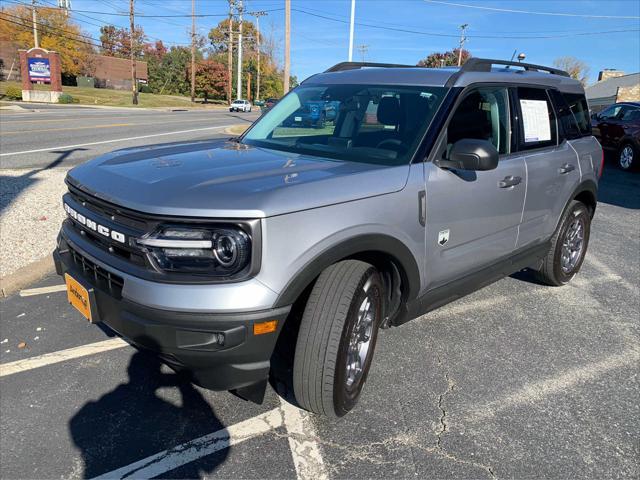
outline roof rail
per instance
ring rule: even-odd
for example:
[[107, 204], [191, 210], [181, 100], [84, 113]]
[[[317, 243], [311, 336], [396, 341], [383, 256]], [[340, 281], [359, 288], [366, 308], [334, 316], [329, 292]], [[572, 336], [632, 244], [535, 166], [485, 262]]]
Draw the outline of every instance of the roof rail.
[[493, 65], [503, 65], [508, 67], [511, 66], [517, 66], [522, 68], [527, 71], [544, 71], [556, 75], [568, 77], [570, 76], [566, 71], [550, 67], [526, 63], [510, 61], [470, 57], [461, 68], [459, 72], [490, 72]]
[[327, 69], [324, 73], [337, 72], [341, 71], [359, 69], [368, 67], [391, 68], [422, 68], [415, 65], [393, 64], [382, 63], [362, 62], [341, 62]]

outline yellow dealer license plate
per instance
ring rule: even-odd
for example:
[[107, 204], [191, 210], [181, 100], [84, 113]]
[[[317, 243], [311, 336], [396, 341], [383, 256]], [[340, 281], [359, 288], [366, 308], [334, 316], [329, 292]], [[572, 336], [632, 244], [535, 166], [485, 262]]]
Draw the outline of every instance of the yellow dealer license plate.
[[67, 290], [68, 300], [89, 322], [93, 322], [90, 300], [90, 296], [88, 290], [84, 287], [68, 273], [65, 273], [65, 278]]

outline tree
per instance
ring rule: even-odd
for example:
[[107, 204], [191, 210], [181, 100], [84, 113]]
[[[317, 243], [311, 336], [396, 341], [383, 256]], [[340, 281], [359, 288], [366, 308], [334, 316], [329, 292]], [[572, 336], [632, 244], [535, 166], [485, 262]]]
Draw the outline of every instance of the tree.
[[[195, 84], [196, 92], [200, 95], [204, 96], [205, 101], [209, 98], [214, 98], [218, 99], [225, 98], [225, 91], [227, 83], [227, 68], [221, 63], [209, 59], [200, 61], [196, 65]], [[190, 78], [190, 65], [187, 71], [187, 77]]]
[[[80, 27], [76, 24], [59, 9], [51, 8], [39, 8], [37, 12], [38, 16], [38, 30], [41, 48], [58, 52], [60, 56], [62, 74], [68, 76], [91, 75], [93, 65], [91, 57], [94, 51], [90, 36], [82, 31]], [[15, 44], [19, 48], [26, 49], [33, 48], [32, 12], [31, 8], [19, 6], [2, 9], [0, 19], [0, 40]]]
[[[229, 18], [222, 21], [215, 27], [210, 30], [208, 37], [214, 53], [226, 53], [227, 51], [229, 23]], [[248, 49], [255, 50], [257, 38], [257, 32], [254, 24], [247, 20], [242, 20], [243, 34], [243, 48]], [[237, 47], [237, 33], [239, 30], [239, 22], [233, 20], [232, 27], [234, 42], [234, 51]], [[260, 35], [260, 39], [262, 40], [262, 35]]]
[[556, 59], [553, 62], [554, 67], [558, 68], [567, 72], [571, 78], [578, 80], [585, 86], [587, 85], [589, 73], [590, 69], [586, 63], [572, 56], [564, 56]]
[[[160, 93], [186, 95], [190, 93], [190, 78], [186, 75], [187, 69], [191, 61], [191, 55], [190, 48], [181, 46], [174, 46], [162, 55], [160, 55], [164, 45], [160, 49], [157, 44], [147, 49], [144, 58], [147, 62], [148, 68], [148, 84], [150, 89], [155, 93]], [[202, 51], [196, 50], [196, 61], [202, 60]]]
[[[449, 66], [457, 66], [460, 49], [455, 49], [453, 50], [442, 53], [436, 52], [429, 55], [424, 59], [420, 60], [417, 64], [418, 66], [434, 68]], [[464, 49], [462, 49], [461, 64], [464, 64], [471, 56], [470, 52]]]
[[[100, 27], [100, 40], [101, 46], [100, 50], [103, 55], [125, 58], [130, 58], [131, 46], [131, 34], [128, 28], [118, 28], [112, 25], [108, 25]], [[148, 41], [143, 29], [140, 25], [134, 28], [134, 53], [136, 58], [142, 59], [144, 53], [149, 47]]]

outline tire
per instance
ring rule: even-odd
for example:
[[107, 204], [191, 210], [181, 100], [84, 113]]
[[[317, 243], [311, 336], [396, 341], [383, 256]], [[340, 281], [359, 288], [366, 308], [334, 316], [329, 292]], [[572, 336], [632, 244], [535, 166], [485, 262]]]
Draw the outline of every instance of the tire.
[[[539, 279], [546, 284], [553, 286], [561, 286], [567, 284], [579, 271], [583, 262], [588, 247], [590, 232], [591, 215], [587, 207], [583, 203], [573, 200], [569, 205], [564, 214], [557, 230], [552, 238], [550, 250], [544, 259], [542, 267], [538, 273]], [[569, 243], [568, 248], [564, 248], [565, 242]], [[579, 229], [574, 226], [579, 225]]]
[[617, 160], [619, 168], [625, 171], [630, 171], [635, 170], [640, 162], [639, 155], [638, 151], [634, 147], [631, 143], [624, 143], [618, 153], [618, 158]]
[[[383, 288], [380, 275], [374, 267], [364, 262], [355, 260], [346, 260], [337, 263], [324, 270], [313, 287], [303, 313], [295, 351], [293, 374], [293, 387], [296, 400], [301, 407], [317, 414], [332, 417], [342, 417], [356, 405], [366, 380], [371, 363], [383, 312]], [[357, 351], [365, 357], [359, 362], [360, 369], [354, 368], [349, 370], [347, 365], [350, 351], [353, 355]], [[364, 310], [370, 314], [361, 314], [368, 301], [370, 309]], [[368, 342], [356, 343], [356, 339], [363, 340], [368, 337]], [[363, 334], [359, 336], [355, 333], [358, 326]]]

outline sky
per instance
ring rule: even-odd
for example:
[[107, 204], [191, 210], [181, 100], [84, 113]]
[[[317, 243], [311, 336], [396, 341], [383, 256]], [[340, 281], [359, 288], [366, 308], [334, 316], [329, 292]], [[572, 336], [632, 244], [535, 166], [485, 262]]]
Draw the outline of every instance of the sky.
[[[476, 57], [510, 59], [514, 51], [526, 53], [526, 62], [550, 65], [559, 56], [575, 56], [590, 66], [590, 81], [595, 82], [599, 71], [605, 68], [619, 69], [629, 73], [640, 72], [640, 0], [513, 0], [509, 1], [461, 0], [441, 1], [417, 0], [356, 0], [356, 19], [353, 60], [360, 61], [364, 58], [359, 46], [366, 45], [365, 61], [414, 64], [432, 52], [450, 50], [458, 46], [461, 24], [468, 24], [466, 47]], [[301, 80], [348, 58], [350, 0], [291, 0], [291, 72]], [[137, 24], [142, 25], [150, 40], [161, 39], [168, 45], [190, 43], [191, 18], [145, 18], [141, 15], [191, 15], [191, 0], [136, 0]], [[130, 0], [72, 0], [72, 18], [97, 39], [100, 25], [107, 23], [128, 27], [129, 17], [86, 12], [128, 13]], [[283, 58], [284, 0], [244, 0], [245, 11], [266, 11], [267, 15], [260, 19], [260, 31], [276, 39], [278, 57]], [[196, 14], [221, 16], [197, 18], [198, 33], [204, 35], [228, 14], [228, 0], [196, 0]], [[45, 5], [58, 0], [37, 0]]]

